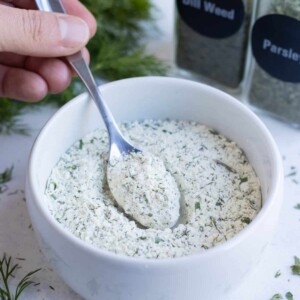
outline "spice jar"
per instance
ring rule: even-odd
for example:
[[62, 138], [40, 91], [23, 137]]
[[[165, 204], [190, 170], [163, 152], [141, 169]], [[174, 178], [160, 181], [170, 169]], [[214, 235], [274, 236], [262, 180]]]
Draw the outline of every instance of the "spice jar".
[[248, 101], [250, 104], [270, 113], [275, 116], [296, 125], [300, 126], [300, 0], [263, 0], [258, 5], [258, 17], [253, 27], [251, 39], [252, 57], [251, 70], [247, 95]]
[[178, 12], [177, 25], [177, 39], [176, 60], [177, 66], [181, 75], [187, 75], [204, 79], [208, 82], [223, 87], [233, 89], [238, 89], [243, 79], [248, 41], [248, 37], [251, 17], [253, 9], [253, 0], [177, 0], [177, 8]]

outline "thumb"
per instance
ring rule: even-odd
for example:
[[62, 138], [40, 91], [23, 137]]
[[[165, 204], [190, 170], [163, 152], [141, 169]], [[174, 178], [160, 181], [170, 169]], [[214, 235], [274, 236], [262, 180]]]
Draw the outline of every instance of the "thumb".
[[89, 29], [87, 24], [81, 19], [77, 17], [63, 14], [50, 13], [32, 10], [21, 9], [0, 5], [0, 51], [11, 52], [24, 55], [44, 57], [57, 57], [72, 54], [83, 48], [89, 39]]

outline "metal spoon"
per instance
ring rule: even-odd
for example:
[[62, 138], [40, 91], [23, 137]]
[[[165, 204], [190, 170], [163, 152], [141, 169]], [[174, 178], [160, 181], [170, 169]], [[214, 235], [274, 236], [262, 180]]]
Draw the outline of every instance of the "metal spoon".
[[[102, 116], [104, 122], [109, 134], [110, 148], [109, 160], [115, 159], [119, 159], [123, 155], [128, 154], [132, 152], [141, 152], [141, 150], [137, 149], [126, 140], [122, 134], [105, 102], [103, 101], [102, 96], [97, 86], [94, 78], [87, 64], [84, 59], [81, 51], [76, 53], [67, 57], [66, 57], [68, 61], [80, 78], [85, 85], [98, 108]], [[36, 0], [36, 3], [40, 11], [66, 13], [63, 5], [60, 0]]]
[[[110, 111], [103, 100], [92, 74], [82, 55], [82, 51], [66, 57], [68, 61], [85, 85], [98, 108], [108, 131], [110, 144], [109, 159], [109, 166], [113, 164], [124, 156], [133, 153], [142, 153], [142, 150], [136, 148], [125, 139], [115, 121]], [[37, 7], [42, 11], [64, 13], [66, 13], [63, 5], [60, 0], [36, 0]], [[144, 216], [143, 211], [138, 211], [137, 215], [129, 213], [129, 217], [135, 215], [135, 220], [143, 226], [149, 226], [152, 220], [146, 225], [146, 221], [143, 216]], [[168, 218], [164, 226], [168, 225], [169, 226], [173, 226], [178, 224], [180, 217], [180, 212], [176, 211], [170, 219]], [[113, 195], [114, 196], [119, 194], [117, 190], [112, 187], [119, 186], [120, 182], [115, 181], [115, 186], [111, 180], [110, 188]], [[115, 199], [119, 205], [123, 205], [123, 195], [115, 197]], [[175, 203], [174, 208], [181, 207], [180, 203]], [[112, 178], [117, 181], [117, 175]], [[127, 212], [122, 206], [122, 208], [126, 214]], [[164, 205], [161, 209], [166, 209]], [[156, 216], [153, 216], [153, 220], [155, 220]], [[177, 191], [177, 185], [174, 190]], [[136, 203], [133, 203], [134, 208]], [[173, 199], [169, 201], [171, 203]], [[158, 180], [156, 183], [159, 184]], [[166, 180], [165, 184], [167, 184]]]

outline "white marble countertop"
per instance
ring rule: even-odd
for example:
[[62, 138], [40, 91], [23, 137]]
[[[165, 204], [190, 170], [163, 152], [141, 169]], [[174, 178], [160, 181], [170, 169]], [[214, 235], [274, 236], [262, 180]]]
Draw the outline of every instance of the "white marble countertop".
[[[0, 172], [13, 165], [14, 167], [12, 180], [7, 185], [8, 190], [0, 195], [0, 258], [4, 252], [12, 256], [15, 262], [23, 266], [17, 273], [15, 279], [11, 281], [12, 286], [27, 272], [39, 268], [43, 269], [35, 275], [34, 280], [40, 284], [29, 288], [24, 294], [22, 299], [73, 300], [82, 299], [67, 287], [51, 268], [40, 251], [30, 224], [30, 219], [27, 212], [24, 193], [26, 167], [31, 147], [39, 131], [55, 110], [51, 108], [44, 108], [38, 111], [28, 112], [22, 118], [23, 122], [28, 124], [31, 128], [29, 136], [14, 135], [10, 136], [0, 136]], [[296, 130], [285, 124], [263, 115], [259, 115], [274, 136], [282, 155], [286, 175], [295, 171], [294, 176], [286, 176], [284, 199], [277, 232], [272, 242], [264, 253], [258, 266], [242, 285], [238, 287], [234, 292], [219, 300], [270, 300], [275, 293], [280, 293], [284, 296], [289, 290], [294, 296], [294, 300], [300, 300], [300, 276], [292, 275], [290, 267], [294, 262], [294, 256], [300, 257], [300, 210], [294, 208], [300, 201], [300, 130]], [[158, 16], [158, 25], [162, 29], [161, 34], [149, 43], [149, 50], [156, 53], [160, 57], [168, 61], [173, 61], [173, 28], [174, 6], [171, 0], [163, 1], [153, 0], [160, 9]], [[275, 279], [275, 274], [279, 269], [282, 275]]]

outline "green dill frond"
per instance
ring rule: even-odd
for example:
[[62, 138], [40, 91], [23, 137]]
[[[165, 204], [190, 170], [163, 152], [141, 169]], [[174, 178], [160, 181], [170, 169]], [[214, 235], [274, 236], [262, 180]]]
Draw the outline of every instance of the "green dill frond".
[[23, 110], [25, 106], [25, 104], [20, 102], [9, 100], [11, 99], [4, 98], [0, 98], [0, 134], [4, 135], [8, 135], [14, 133], [25, 135], [29, 132], [26, 126], [20, 121], [20, 117], [23, 112]]
[[34, 283], [31, 279], [33, 275], [41, 270], [42, 269], [38, 269], [30, 272], [23, 277], [18, 284], [15, 290], [15, 294], [10, 291], [9, 281], [14, 278], [14, 273], [20, 268], [18, 264], [13, 264], [12, 262], [12, 258], [11, 256], [7, 257], [5, 253], [0, 261], [0, 299], [3, 300], [18, 300], [24, 290]]

